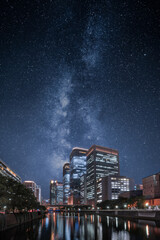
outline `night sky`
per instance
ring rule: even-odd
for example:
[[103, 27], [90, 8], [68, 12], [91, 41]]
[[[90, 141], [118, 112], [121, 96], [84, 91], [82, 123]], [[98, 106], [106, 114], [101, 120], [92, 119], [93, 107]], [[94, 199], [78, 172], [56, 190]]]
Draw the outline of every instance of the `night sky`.
[[160, 25], [159, 18], [158, 1], [128, 0], [83, 1], [57, 0], [29, 0], [7, 0], [1, 1], [0, 14], [0, 158], [25, 180], [33, 180], [42, 187], [42, 194], [44, 198], [49, 198], [49, 183], [50, 179], [62, 180], [62, 165], [68, 161], [71, 150], [74, 146], [88, 148], [93, 144], [119, 149], [120, 159], [120, 174], [129, 177], [133, 177], [136, 183], [141, 183], [141, 178], [160, 171], [160, 87], [159, 74], [160, 66], [159, 53]]

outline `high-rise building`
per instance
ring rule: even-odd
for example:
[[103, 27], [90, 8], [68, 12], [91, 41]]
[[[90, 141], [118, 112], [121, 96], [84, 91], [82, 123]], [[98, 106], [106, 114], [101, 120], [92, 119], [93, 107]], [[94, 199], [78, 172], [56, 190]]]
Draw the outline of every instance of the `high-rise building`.
[[153, 175], [146, 177], [142, 179], [143, 187], [143, 195], [148, 198], [160, 198], [160, 172], [158, 173], [157, 173]]
[[50, 183], [50, 204], [52, 205], [56, 204], [56, 182], [58, 181], [51, 180]]
[[111, 200], [118, 199], [120, 194], [123, 192], [129, 192], [129, 191], [134, 189], [134, 183], [133, 179], [122, 176], [118, 176], [114, 175], [116, 176], [108, 176], [101, 178], [97, 179], [97, 203], [99, 203], [106, 200]]
[[87, 155], [87, 203], [92, 205], [95, 207], [97, 203], [97, 179], [112, 175], [119, 175], [119, 154], [117, 150], [95, 145], [94, 145], [88, 150]]
[[58, 182], [56, 186], [56, 204], [63, 204], [63, 183]]
[[41, 187], [37, 185], [34, 181], [24, 181], [23, 183], [26, 187], [27, 188], [31, 190], [34, 194], [34, 195], [39, 203], [41, 204]]
[[76, 148], [73, 148], [71, 153], [70, 156], [70, 196], [73, 196], [73, 204], [80, 204], [80, 177], [84, 174], [86, 174], [86, 154], [88, 150], [87, 149], [75, 147]]
[[63, 202], [63, 183], [61, 183], [56, 180], [57, 181], [51, 180], [50, 183], [50, 203], [51, 205], [62, 204]]
[[41, 186], [37, 185], [36, 188], [36, 195], [37, 201], [41, 204], [42, 199], [40, 198], [42, 198], [41, 195]]
[[63, 202], [64, 204], [68, 204], [68, 200], [70, 191], [70, 165], [69, 163], [65, 163], [63, 167]]
[[81, 176], [80, 179], [80, 203], [83, 204], [87, 204], [87, 185], [86, 178], [86, 174], [85, 174]]
[[14, 172], [0, 159], [0, 174], [4, 176], [9, 177], [15, 180], [16, 181], [21, 183], [22, 181], [20, 177]]

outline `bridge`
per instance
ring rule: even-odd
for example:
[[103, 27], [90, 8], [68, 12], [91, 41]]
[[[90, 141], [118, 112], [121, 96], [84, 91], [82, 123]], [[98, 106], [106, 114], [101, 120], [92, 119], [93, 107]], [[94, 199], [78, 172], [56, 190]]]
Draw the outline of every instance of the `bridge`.
[[58, 204], [52, 205], [50, 204], [46, 206], [48, 210], [52, 210], [54, 211], [58, 210], [62, 211], [66, 211], [69, 210], [67, 211], [78, 210], [89, 210], [93, 207], [90, 205], [84, 205], [86, 204], [80, 205], [76, 204], [74, 205]]

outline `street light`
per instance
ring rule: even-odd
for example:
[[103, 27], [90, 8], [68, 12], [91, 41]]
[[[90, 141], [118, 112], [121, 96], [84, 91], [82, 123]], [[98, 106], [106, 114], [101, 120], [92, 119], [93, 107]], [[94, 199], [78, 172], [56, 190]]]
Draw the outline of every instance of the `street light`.
[[148, 201], [145, 205], [147, 208], [149, 205]]

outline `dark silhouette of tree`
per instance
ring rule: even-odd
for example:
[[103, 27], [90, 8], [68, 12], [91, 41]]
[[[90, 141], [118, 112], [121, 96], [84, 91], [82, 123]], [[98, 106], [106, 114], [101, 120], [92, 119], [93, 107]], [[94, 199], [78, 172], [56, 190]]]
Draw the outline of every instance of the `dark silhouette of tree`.
[[36, 199], [32, 191], [31, 190], [26, 188], [23, 184], [16, 181], [11, 178], [4, 176], [3, 177], [0, 173], [0, 208], [4, 210], [4, 206], [6, 206], [8, 210], [12, 210], [14, 213], [15, 209], [21, 211], [37, 209], [39, 206], [39, 204]]

